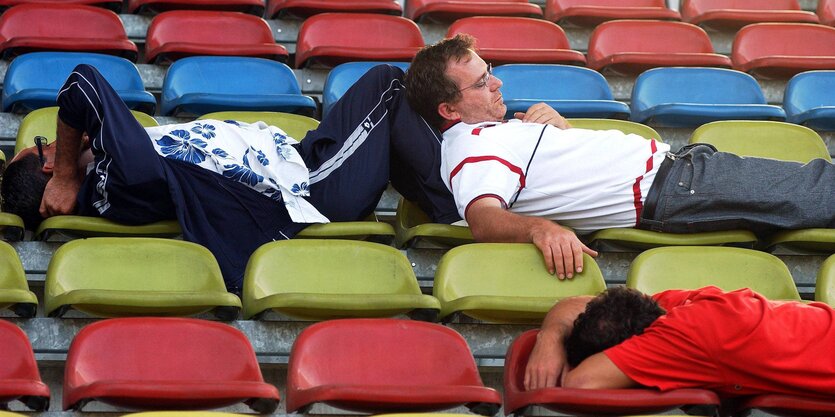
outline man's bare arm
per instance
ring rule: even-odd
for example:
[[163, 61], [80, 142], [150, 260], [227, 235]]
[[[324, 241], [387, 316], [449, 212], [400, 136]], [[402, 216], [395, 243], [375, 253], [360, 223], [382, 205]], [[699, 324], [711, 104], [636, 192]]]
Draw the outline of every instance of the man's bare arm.
[[571, 127], [570, 123], [561, 115], [551, 107], [544, 103], [537, 103], [532, 106], [525, 112], [518, 112], [514, 113], [514, 117], [525, 122], [548, 124], [550, 124], [561, 129], [567, 129]]
[[561, 386], [567, 388], [600, 389], [611, 389], [630, 388], [640, 386], [620, 370], [604, 353], [600, 352], [587, 358], [575, 368], [564, 374]]
[[82, 132], [71, 127], [58, 119], [57, 128], [56, 151], [52, 170], [52, 178], [47, 183], [41, 203], [40, 212], [43, 217], [74, 213], [77, 195], [82, 179], [79, 171], [78, 162], [83, 142], [82, 137]]

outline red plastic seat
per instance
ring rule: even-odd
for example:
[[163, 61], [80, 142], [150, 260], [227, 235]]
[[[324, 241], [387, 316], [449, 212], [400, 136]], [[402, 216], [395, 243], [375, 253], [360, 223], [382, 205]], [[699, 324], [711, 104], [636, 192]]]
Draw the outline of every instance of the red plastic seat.
[[527, 17], [539, 17], [543, 15], [541, 7], [530, 3], [526, 0], [497, 0], [476, 1], [454, 0], [410, 0], [407, 4], [406, 13], [407, 17], [416, 21], [450, 22], [461, 18], [475, 16], [504, 16]]
[[398, 16], [402, 14], [402, 7], [397, 1], [393, 0], [278, 0], [269, 0], [267, 15], [270, 18], [285, 18], [289, 17], [305, 19], [316, 14], [331, 12], [366, 13], [374, 13], [394, 15]]
[[494, 390], [483, 385], [470, 350], [463, 337], [453, 330], [441, 325], [417, 321], [390, 319], [344, 319], [317, 323], [303, 330], [295, 341], [289, 359], [287, 386], [287, 411], [305, 413], [314, 403], [321, 402], [340, 408], [371, 413], [438, 410], [466, 404], [474, 412], [485, 415], [494, 415], [501, 404], [500, 395]]
[[13, 400], [19, 400], [32, 410], [39, 411], [46, 411], [49, 405], [50, 392], [47, 385], [42, 382], [30, 343], [26, 335], [19, 327], [5, 321], [0, 321], [0, 372], [0, 407], [3, 407]]
[[710, 39], [705, 31], [697, 26], [681, 22], [630, 20], [621, 20], [602, 23], [595, 29], [590, 37], [588, 55], [588, 66], [598, 71], [626, 74], [636, 74], [655, 67], [672, 66], [697, 66], [730, 67], [731, 63], [729, 58], [715, 53]]
[[129, 0], [128, 5], [128, 9], [130, 13], [134, 13], [153, 14], [171, 10], [202, 10], [225, 11], [240, 12], [254, 15], [260, 17], [263, 15], [265, 7], [265, 0]]
[[279, 400], [278, 389], [264, 382], [253, 348], [244, 334], [228, 325], [205, 320], [178, 318], [120, 318], [96, 322], [83, 328], [73, 340], [68, 351], [63, 389], [63, 409], [80, 410], [88, 402], [96, 400], [119, 406], [148, 410], [202, 409], [222, 407], [244, 401], [255, 411], [266, 414], [274, 411]]
[[784, 395], [770, 394], [751, 397], [742, 402], [737, 411], [742, 411], [756, 409], [761, 410], [770, 415], [774, 415], [790, 417], [813, 417], [830, 416], [835, 415], [835, 401], [820, 398], [804, 397], [788, 395]]
[[122, 2], [115, 0], [0, 0], [0, 10], [5, 10], [6, 8], [21, 4], [34, 3], [45, 3], [54, 4], [58, 3], [63, 4], [77, 4], [103, 7], [114, 12], [119, 13], [122, 8]]
[[608, 415], [653, 414], [681, 407], [689, 409], [688, 413], [699, 415], [715, 415], [720, 403], [718, 396], [711, 391], [698, 389], [682, 389], [663, 392], [653, 389], [634, 388], [630, 389], [572, 389], [556, 387], [525, 391], [524, 386], [524, 373], [532, 349], [536, 341], [537, 330], [531, 330], [520, 335], [509, 347], [505, 362], [504, 378], [505, 414], [523, 415], [529, 406], [541, 406], [560, 413], [591, 415]]
[[681, 11], [683, 20], [687, 22], [711, 28], [735, 30], [752, 23], [767, 22], [789, 22], [818, 23], [818, 16], [811, 12], [801, 10], [798, 0], [684, 0]]
[[835, 25], [835, 0], [818, 0], [817, 13], [820, 19], [820, 23], [832, 26]]
[[415, 23], [403, 17], [363, 13], [326, 13], [314, 16], [304, 21], [299, 32], [296, 49], [296, 69], [315, 64], [332, 67], [342, 63], [354, 61], [410, 61], [424, 45], [422, 34]]
[[0, 49], [4, 59], [24, 53], [36, 51], [63, 51], [96, 52], [120, 56], [135, 61], [137, 56], [137, 47], [133, 42], [129, 41], [121, 21], [115, 13], [101, 8], [75, 4], [31, 3], [12, 7], [0, 16]]
[[449, 27], [447, 36], [451, 37], [459, 33], [467, 33], [477, 38], [476, 47], [480, 56], [486, 61], [496, 65], [511, 63], [522, 63], [539, 64], [550, 63], [578, 65], [585, 65], [585, 58], [582, 53], [570, 49], [570, 45], [563, 29], [554, 23], [543, 20], [517, 17], [471, 17], [458, 20]]
[[149, 26], [146, 38], [145, 60], [149, 63], [171, 61], [188, 56], [202, 55], [259, 57], [282, 61], [287, 60], [288, 52], [283, 46], [276, 44], [271, 30], [266, 21], [258, 17], [240, 13], [230, 12], [177, 10], [161, 13], [155, 17]]
[[646, 19], [669, 20], [680, 20], [681, 17], [678, 12], [667, 7], [665, 0], [546, 0], [545, 18], [553, 22], [566, 23], [582, 26], [596, 26], [605, 21], [621, 19]]
[[732, 59], [734, 69], [750, 73], [758, 78], [788, 78], [801, 72], [810, 70], [835, 69], [835, 28], [822, 25], [791, 23], [761, 23], [746, 26], [739, 31], [734, 40], [732, 50]]

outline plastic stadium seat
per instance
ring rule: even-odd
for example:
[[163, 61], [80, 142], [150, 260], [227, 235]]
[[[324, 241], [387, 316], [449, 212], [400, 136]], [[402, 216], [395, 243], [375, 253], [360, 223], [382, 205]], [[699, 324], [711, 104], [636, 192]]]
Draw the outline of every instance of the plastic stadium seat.
[[694, 127], [711, 121], [740, 119], [749, 120], [785, 120], [785, 113], [781, 107], [767, 104], [766, 100], [760, 86], [754, 78], [745, 73], [727, 69], [711, 68], [655, 68], [642, 73], [635, 82], [631, 96], [632, 121], [670, 127]]
[[545, 269], [541, 251], [532, 244], [496, 243], [479, 243], [460, 246], [445, 253], [439, 263], [435, 276], [433, 293], [441, 303], [441, 319], [450, 320], [452, 314], [461, 313], [479, 320], [496, 323], [525, 323], [540, 324], [557, 299], [578, 295], [597, 295], [607, 287], [598, 266], [590, 256], [584, 254], [584, 271], [571, 279], [559, 280]]
[[180, 9], [187, 10], [202, 10], [223, 11], [240, 12], [254, 15], [260, 17], [263, 15], [265, 7], [265, 0], [128, 0], [128, 9], [130, 13], [146, 13], [151, 14]]
[[197, 115], [224, 110], [235, 111], [316, 112], [316, 103], [312, 98], [302, 95], [298, 82], [292, 70], [284, 64], [260, 58], [199, 56], [184, 58], [172, 64], [166, 74], [162, 87], [161, 114], [171, 116], [185, 114]]
[[222, 319], [231, 320], [237, 317], [241, 302], [236, 296], [227, 292], [216, 260], [208, 250], [196, 244], [172, 239], [134, 238], [92, 238], [71, 241], [59, 247], [52, 257], [47, 270], [44, 294], [46, 315], [60, 318], [70, 307], [95, 316], [112, 317], [138, 315], [190, 315], [212, 310]]
[[250, 258], [244, 278], [244, 318], [248, 319], [260, 315], [269, 309], [296, 318], [318, 320], [351, 317], [390, 317], [398, 314], [409, 313], [415, 317], [434, 320], [441, 306], [433, 296], [422, 295], [409, 260], [396, 249], [376, 243], [338, 240], [288, 240], [268, 243], [259, 248]]
[[6, 321], [0, 321], [0, 355], [3, 359], [0, 363], [0, 406], [5, 409], [10, 401], [18, 400], [34, 411], [47, 411], [49, 404], [50, 395], [48, 386], [42, 382], [31, 345], [25, 333], [17, 326]]
[[720, 403], [718, 396], [711, 391], [699, 389], [680, 389], [663, 392], [653, 389], [643, 388], [621, 389], [575, 389], [556, 387], [525, 391], [524, 386], [524, 373], [531, 351], [535, 344], [538, 330], [530, 330], [517, 337], [509, 347], [505, 361], [504, 380], [504, 410], [506, 415], [529, 415], [528, 411], [531, 406], [541, 406], [559, 413], [586, 415], [629, 415], [641, 413], [654, 414], [678, 408], [685, 408], [689, 414], [700, 415], [715, 415]]
[[0, 12], [7, 10], [10, 7], [22, 4], [34, 3], [67, 4], [77, 4], [103, 7], [116, 13], [119, 13], [122, 9], [122, 1], [112, 0], [0, 0]]
[[280, 128], [291, 137], [297, 140], [303, 139], [309, 130], [313, 130], [318, 127], [319, 121], [309, 117], [295, 114], [272, 112], [244, 112], [231, 111], [227, 112], [218, 112], [206, 114], [197, 119], [232, 120], [248, 123], [254, 123], [260, 121]]
[[297, 41], [295, 67], [300, 68], [314, 64], [328, 67], [332, 67], [342, 63], [354, 61], [410, 61], [424, 44], [422, 35], [416, 23], [402, 17], [367, 13], [327, 13], [311, 17], [302, 22]]
[[788, 82], [783, 100], [783, 105], [787, 115], [787, 121], [804, 125], [813, 129], [830, 131], [835, 130], [835, 97], [828, 93], [835, 89], [835, 71], [810, 71], [795, 75]]
[[162, 13], [154, 17], [146, 32], [145, 59], [147, 63], [162, 63], [179, 59], [187, 56], [204, 55], [242, 56], [266, 58], [285, 62], [289, 54], [283, 46], [276, 44], [271, 29], [265, 20], [255, 16], [232, 12], [176, 10]]
[[669, 9], [664, 0], [547, 0], [545, 8], [545, 19], [559, 23], [568, 23], [581, 26], [596, 26], [605, 21], [623, 19], [680, 20], [681, 17], [677, 11]]
[[600, 73], [586, 68], [572, 66], [540, 64], [511, 64], [494, 68], [493, 74], [503, 81], [502, 92], [507, 109], [507, 118], [512, 118], [515, 112], [526, 112], [531, 105], [544, 101], [565, 117], [576, 118], [629, 118], [629, 107], [624, 103], [614, 101], [608, 82]]
[[304, 19], [320, 13], [333, 12], [368, 13], [375, 13], [401, 16], [402, 10], [400, 3], [394, 0], [341, 0], [337, 1], [331, 0], [268, 0], [269, 4], [267, 14], [268, 18], [297, 18]]
[[315, 403], [319, 402], [344, 409], [372, 413], [410, 411], [432, 411], [466, 405], [474, 413], [491, 416], [497, 412], [501, 404], [500, 393], [484, 386], [467, 343], [459, 333], [441, 325], [415, 321], [390, 319], [344, 319], [313, 324], [302, 331], [296, 339], [290, 354], [287, 381], [287, 413], [306, 412]]
[[407, 2], [406, 17], [416, 21], [451, 22], [462, 18], [476, 16], [504, 16], [527, 17], [543, 17], [542, 7], [529, 3], [528, 0], [487, 0], [483, 1], [451, 0], [412, 0]]
[[557, 63], [577, 65], [583, 65], [586, 61], [582, 53], [570, 49], [570, 45], [563, 29], [554, 23], [542, 20], [518, 17], [509, 17], [482, 16], [465, 18], [456, 21], [448, 28], [447, 37], [451, 37], [459, 33], [468, 33], [476, 38], [476, 48], [481, 57], [495, 66], [510, 63]]
[[83, 5], [51, 3], [43, 4], [32, 3], [18, 5], [8, 10], [0, 16], [0, 49], [4, 60], [28, 52], [49, 50], [97, 52], [120, 56], [135, 62], [137, 55], [137, 47], [133, 42], [129, 41], [121, 21], [115, 13], [105, 9]]
[[4, 241], [18, 241], [23, 239], [25, 232], [25, 227], [22, 218], [14, 214], [0, 212], [0, 235]]
[[681, 9], [682, 19], [687, 22], [720, 30], [736, 30], [748, 24], [764, 22], [785, 22], [818, 23], [818, 16], [814, 13], [802, 10], [797, 0], [771, 0], [767, 1], [755, 0], [684, 0]]
[[835, 25], [835, 1], [831, 0], [818, 0], [817, 13], [820, 19], [820, 23], [832, 26]]
[[636, 74], [651, 68], [666, 66], [690, 66], [731, 67], [730, 58], [715, 53], [710, 39], [705, 31], [697, 26], [681, 22], [626, 20], [603, 22], [591, 34], [588, 50], [588, 67], [598, 71], [626, 74]]
[[626, 286], [637, 289], [646, 294], [654, 294], [670, 289], [696, 289], [711, 285], [730, 291], [742, 288], [750, 288], [772, 300], [801, 300], [789, 269], [781, 260], [773, 255], [755, 250], [725, 247], [662, 247], [648, 250], [638, 255], [631, 264], [627, 275]]
[[328, 72], [323, 89], [323, 117], [328, 114], [330, 109], [347, 91], [352, 85], [364, 75], [367, 71], [376, 66], [386, 64], [398, 67], [406, 71], [409, 66], [409, 62], [348, 62], [337, 66]]
[[248, 417], [251, 415], [245, 414], [230, 413], [213, 411], [209, 412], [201, 411], [148, 411], [146, 412], [138, 412], [124, 415], [123, 417]]
[[145, 90], [143, 82], [136, 66], [131, 62], [123, 58], [106, 55], [87, 53], [59, 52], [36, 52], [17, 57], [9, 66], [4, 77], [2, 99], [4, 112], [24, 112], [50, 106], [56, 106], [56, 97], [64, 82], [76, 66], [83, 63], [94, 66], [109, 82], [129, 108], [151, 114], [155, 113], [156, 101], [153, 95]]
[[420, 209], [416, 204], [401, 197], [396, 212], [395, 227], [396, 235], [395, 239], [396, 247], [402, 248], [414, 246], [447, 247], [473, 243], [474, 239], [470, 230], [467, 226], [462, 226], [433, 223], [427, 214]]
[[805, 397], [789, 395], [768, 394], [766, 395], [760, 395], [745, 399], [737, 408], [738, 415], [751, 415], [752, 410], [761, 410], [766, 415], [771, 415], [791, 417], [811, 417], [830, 416], [835, 414], [835, 401], [822, 398]]
[[[794, 161], [805, 163], [813, 159], [820, 158], [831, 161], [827, 148], [820, 136], [809, 128], [789, 123], [758, 121], [722, 121], [704, 125], [694, 131], [689, 142], [711, 143], [720, 151], [730, 152], [743, 156], [761, 157]], [[784, 246], [798, 251], [835, 253], [835, 230], [822, 228], [781, 231], [770, 237], [764, 247]]]
[[24, 317], [34, 317], [36, 313], [38, 301], [34, 293], [29, 290], [24, 270], [20, 260], [14, 248], [5, 242], [0, 242], [0, 308], [9, 308], [19, 316]]
[[86, 326], [73, 339], [67, 355], [65, 376], [63, 384], [63, 409], [80, 411], [87, 402], [95, 400], [122, 407], [144, 410], [207, 409], [232, 405], [243, 401], [259, 414], [270, 414], [276, 409], [280, 397], [277, 388], [264, 382], [254, 351], [247, 337], [240, 331], [228, 325], [205, 320], [178, 318], [145, 318], [105, 319]]
[[391, 224], [383, 222], [377, 220], [373, 212], [366, 221], [343, 221], [336, 222], [313, 224], [307, 227], [295, 235], [296, 238], [303, 239], [332, 239], [355, 240], [366, 241], [388, 245], [395, 239], [395, 232], [394, 228]]
[[759, 78], [788, 78], [803, 71], [821, 69], [835, 69], [835, 28], [822, 25], [791, 23], [760, 23], [746, 26], [736, 33], [732, 48], [733, 69], [748, 72]]
[[832, 306], [835, 306], [835, 254], [827, 258], [820, 267], [815, 283], [815, 300], [826, 303]]
[[578, 128], [596, 130], [618, 130], [624, 133], [631, 134], [636, 134], [647, 139], [653, 139], [664, 142], [660, 135], [656, 130], [649, 126], [633, 122], [623, 120], [601, 119], [593, 119], [573, 118], [568, 120], [573, 128]]

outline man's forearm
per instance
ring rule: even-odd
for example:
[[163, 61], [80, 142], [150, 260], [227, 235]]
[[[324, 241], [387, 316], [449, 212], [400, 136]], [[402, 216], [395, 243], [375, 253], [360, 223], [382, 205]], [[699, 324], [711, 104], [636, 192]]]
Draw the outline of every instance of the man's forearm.
[[546, 219], [517, 215], [497, 206], [481, 206], [471, 208], [467, 213], [467, 221], [475, 239], [484, 242], [532, 243], [532, 232], [538, 228], [552, 227], [556, 224]]
[[53, 171], [53, 178], [67, 181], [71, 180], [76, 181], [79, 177], [79, 171], [78, 162], [83, 141], [81, 132], [71, 127], [58, 118], [57, 129], [56, 150]]
[[574, 322], [579, 315], [584, 312], [588, 302], [594, 298], [593, 296], [573, 296], [561, 300], [553, 306], [546, 316], [541, 327], [538, 338], [549, 338], [561, 342], [572, 332]]

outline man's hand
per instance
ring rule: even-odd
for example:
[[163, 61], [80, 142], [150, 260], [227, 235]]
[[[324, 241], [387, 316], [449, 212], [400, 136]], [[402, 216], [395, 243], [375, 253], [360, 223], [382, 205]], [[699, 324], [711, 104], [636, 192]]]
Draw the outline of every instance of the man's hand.
[[514, 117], [525, 122], [548, 124], [550, 124], [561, 129], [567, 129], [571, 127], [568, 121], [555, 110], [551, 107], [544, 103], [537, 103], [529, 108], [527, 112], [515, 112]]
[[543, 255], [547, 270], [552, 274], [556, 274], [559, 279], [573, 278], [574, 273], [581, 273], [583, 269], [583, 252], [593, 256], [597, 256], [597, 252], [589, 248], [579, 240], [575, 233], [559, 225], [549, 221], [543, 221], [531, 229], [530, 240], [539, 248]]
[[525, 371], [524, 386], [526, 391], [549, 387], [555, 387], [566, 363], [566, 353], [562, 342], [556, 337], [541, 331], [537, 336], [537, 342], [534, 347], [529, 358]]
[[40, 208], [40, 213], [42, 217], [46, 218], [59, 215], [71, 214], [75, 211], [77, 194], [81, 185], [81, 179], [66, 179], [54, 177], [46, 184]]

